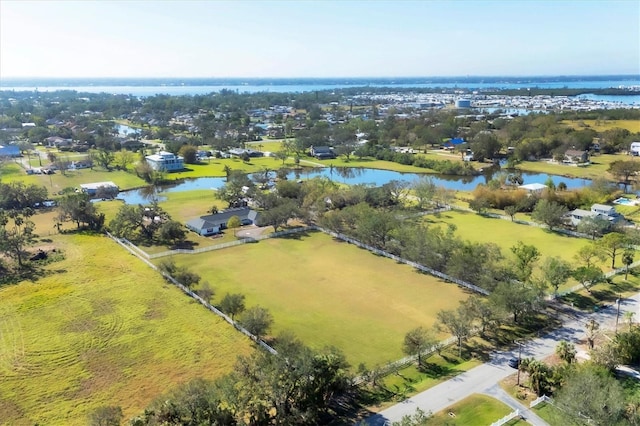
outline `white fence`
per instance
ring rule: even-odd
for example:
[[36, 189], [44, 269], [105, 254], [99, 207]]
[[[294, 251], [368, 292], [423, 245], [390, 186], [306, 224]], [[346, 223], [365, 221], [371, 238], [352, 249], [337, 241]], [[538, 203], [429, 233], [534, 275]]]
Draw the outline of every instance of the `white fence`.
[[530, 408], [532, 408], [543, 402], [547, 402], [552, 403], [552, 399], [549, 397], [545, 395], [543, 395], [530, 403]]
[[180, 249], [170, 250], [158, 253], [150, 254], [140, 250], [140, 253], [148, 259], [152, 259], [169, 256], [177, 254], [194, 254], [217, 250], [245, 244], [248, 243], [253, 243], [260, 240], [303, 232], [310, 229], [314, 229], [314, 227], [300, 227], [257, 236], [255, 237], [250, 237], [206, 247], [195, 249]]
[[521, 416], [520, 410], [515, 410], [506, 416], [495, 422], [490, 425], [493, 426], [501, 426], [505, 424], [515, 418]]

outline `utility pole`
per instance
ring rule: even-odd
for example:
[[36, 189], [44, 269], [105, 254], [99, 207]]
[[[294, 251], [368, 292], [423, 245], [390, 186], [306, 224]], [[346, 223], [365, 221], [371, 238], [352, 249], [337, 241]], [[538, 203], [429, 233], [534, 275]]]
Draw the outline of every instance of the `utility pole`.
[[621, 303], [620, 294], [616, 301], [617, 305], [617, 313], [616, 318], [615, 333], [617, 334], [619, 320], [620, 308], [620, 301]]
[[520, 371], [521, 361], [522, 343], [517, 341], [515, 342], [519, 345], [518, 359], [518, 363], [517, 382], [517, 386], [520, 386]]

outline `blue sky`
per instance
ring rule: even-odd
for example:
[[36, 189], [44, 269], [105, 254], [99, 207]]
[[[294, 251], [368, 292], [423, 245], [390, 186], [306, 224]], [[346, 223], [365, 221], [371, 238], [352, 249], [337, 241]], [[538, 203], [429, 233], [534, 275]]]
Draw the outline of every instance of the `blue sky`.
[[640, 0], [610, 1], [353, 1], [228, 1], [171, 2], [167, 1], [32, 1], [0, 0], [0, 77], [279, 77], [428, 76], [640, 74]]

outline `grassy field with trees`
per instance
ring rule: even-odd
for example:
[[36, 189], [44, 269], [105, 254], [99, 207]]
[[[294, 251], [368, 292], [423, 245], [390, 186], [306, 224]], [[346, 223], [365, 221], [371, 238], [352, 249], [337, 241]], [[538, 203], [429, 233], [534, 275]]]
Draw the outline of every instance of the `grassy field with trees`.
[[197, 272], [214, 287], [217, 295], [213, 303], [217, 304], [225, 293], [241, 293], [246, 295], [246, 306], [258, 304], [269, 309], [274, 317], [274, 333], [289, 329], [306, 344], [313, 348], [321, 348], [329, 344], [340, 348], [354, 367], [363, 362], [368, 368], [403, 357], [401, 344], [404, 333], [418, 326], [430, 327], [436, 322], [435, 313], [438, 309], [454, 307], [468, 296], [459, 287], [418, 272], [408, 266], [397, 264], [392, 260], [376, 256], [346, 243], [334, 241], [331, 237], [320, 233], [309, 233], [263, 241], [217, 252], [175, 256], [175, 262]]
[[106, 237], [76, 234], [56, 235], [40, 244], [61, 250], [65, 259], [47, 266], [44, 275], [34, 282], [26, 282], [0, 288], [0, 417], [2, 423], [18, 425], [47, 424], [85, 424], [88, 414], [100, 406], [121, 406], [126, 418], [137, 414], [159, 395], [179, 384], [198, 377], [215, 379], [230, 371], [238, 355], [246, 355], [252, 352], [250, 341], [213, 314], [188, 299], [179, 290], [163, 281], [159, 275], [128, 254]]

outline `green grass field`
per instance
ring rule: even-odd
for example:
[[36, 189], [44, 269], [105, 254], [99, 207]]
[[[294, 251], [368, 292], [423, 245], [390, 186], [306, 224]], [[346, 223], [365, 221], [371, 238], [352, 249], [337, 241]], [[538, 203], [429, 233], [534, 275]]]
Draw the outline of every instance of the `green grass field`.
[[215, 378], [230, 371], [237, 354], [247, 354], [252, 350], [250, 341], [220, 319], [163, 281], [158, 274], [127, 253], [105, 236], [61, 235], [52, 238], [54, 245], [64, 250], [67, 259], [47, 267], [55, 273], [35, 281], [0, 288], [0, 423], [15, 425], [45, 424], [50, 425], [85, 424], [87, 414], [100, 405], [120, 405], [127, 417], [139, 414], [154, 399], [178, 384], [196, 377]]
[[[497, 400], [486, 395], [478, 394], [474, 394], [434, 415], [423, 424], [426, 426], [465, 426], [488, 425], [500, 419], [513, 411], [509, 406]], [[517, 425], [524, 425], [528, 424], [526, 421], [515, 419], [505, 424], [510, 426]]]
[[435, 312], [456, 307], [467, 295], [455, 285], [445, 283], [431, 276], [418, 273], [408, 266], [399, 264], [348, 244], [336, 241], [320, 232], [288, 238], [270, 239], [225, 250], [194, 255], [175, 255], [176, 264], [188, 266], [210, 283], [216, 292], [215, 304], [228, 292], [246, 294], [246, 306], [260, 305], [269, 309], [274, 317], [274, 335], [284, 330], [290, 330], [309, 346], [317, 348], [332, 345], [342, 349], [355, 369], [361, 362], [370, 367], [403, 357], [402, 340], [407, 331], [418, 326], [430, 327], [435, 321]]
[[[434, 216], [432, 215], [424, 216], [423, 222], [434, 225], [453, 224], [457, 227], [456, 234], [463, 239], [475, 242], [491, 242], [497, 244], [505, 258], [511, 259], [513, 255], [509, 249], [519, 241], [537, 247], [541, 254], [541, 262], [547, 257], [559, 257], [575, 265], [574, 255], [582, 247], [591, 244], [590, 240], [554, 233], [542, 228], [514, 223], [508, 220], [486, 217], [470, 212], [451, 211]], [[600, 264], [604, 271], [609, 270], [610, 260]], [[568, 288], [576, 284], [572, 279], [562, 288]]]
[[587, 166], [581, 167], [556, 163], [549, 163], [545, 161], [525, 161], [519, 164], [517, 168], [527, 171], [557, 175], [589, 179], [601, 178], [614, 179], [607, 171], [612, 162], [622, 160], [626, 161], [635, 159], [625, 154], [603, 154], [601, 155], [595, 155], [590, 158], [591, 163]]

